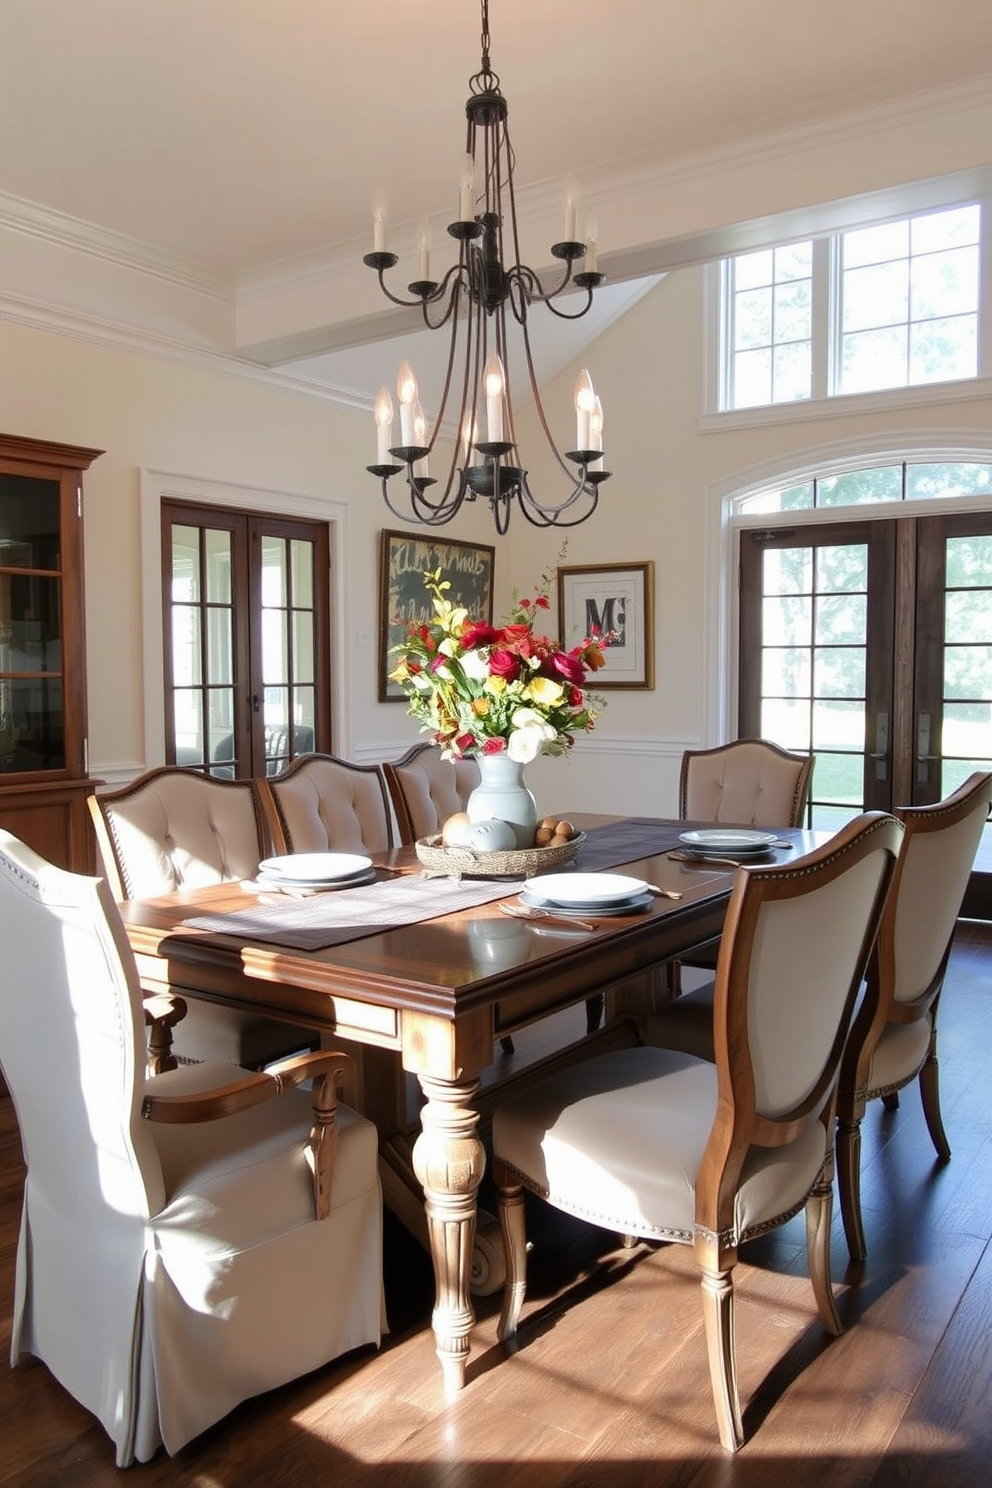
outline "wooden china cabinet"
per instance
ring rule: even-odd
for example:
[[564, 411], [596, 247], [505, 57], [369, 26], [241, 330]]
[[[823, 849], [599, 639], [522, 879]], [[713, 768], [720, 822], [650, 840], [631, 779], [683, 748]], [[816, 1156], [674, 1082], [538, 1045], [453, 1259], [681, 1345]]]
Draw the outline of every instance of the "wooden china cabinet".
[[94, 872], [95, 856], [86, 798], [97, 784], [88, 777], [83, 570], [82, 475], [102, 451], [0, 434], [0, 823], [48, 860], [77, 872]]

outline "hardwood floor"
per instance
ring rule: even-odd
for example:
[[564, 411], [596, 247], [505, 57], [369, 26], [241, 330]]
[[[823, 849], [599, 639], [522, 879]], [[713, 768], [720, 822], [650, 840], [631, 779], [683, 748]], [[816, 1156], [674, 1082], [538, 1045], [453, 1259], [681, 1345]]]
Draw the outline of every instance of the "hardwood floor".
[[[802, 1218], [747, 1248], [739, 1268], [738, 1360], [749, 1442], [734, 1459], [717, 1445], [692, 1254], [680, 1246], [618, 1250], [614, 1239], [535, 1206], [527, 1221], [534, 1248], [519, 1350], [509, 1358], [495, 1342], [496, 1297], [481, 1300], [468, 1386], [452, 1404], [442, 1398], [429, 1327], [433, 1283], [427, 1258], [393, 1221], [387, 1227], [387, 1298], [393, 1333], [378, 1355], [365, 1351], [243, 1406], [179, 1454], [128, 1470], [135, 1488], [207, 1488], [431, 1484], [441, 1488], [627, 1488], [820, 1488], [957, 1488], [988, 1483], [992, 1474], [992, 1053], [992, 926], [966, 924], [959, 929], [941, 1009], [941, 1101], [954, 1155], [949, 1165], [935, 1162], [914, 1085], [891, 1114], [875, 1102], [864, 1124], [864, 1198], [869, 1257], [862, 1268], [850, 1267], [836, 1214], [832, 1263], [845, 1335], [830, 1341], [818, 1325], [807, 1276]], [[105, 1434], [38, 1363], [9, 1370], [10, 1313], [23, 1166], [9, 1099], [0, 1110], [0, 1485], [105, 1488], [121, 1480]]]

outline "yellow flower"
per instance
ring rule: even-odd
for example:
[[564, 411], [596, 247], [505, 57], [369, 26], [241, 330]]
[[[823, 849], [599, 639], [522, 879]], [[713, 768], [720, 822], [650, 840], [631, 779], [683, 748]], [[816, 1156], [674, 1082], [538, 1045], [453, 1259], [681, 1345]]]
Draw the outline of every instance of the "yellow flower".
[[506, 679], [501, 676], [489, 676], [484, 683], [484, 690], [494, 696], [499, 697], [506, 692], [507, 684]]
[[539, 676], [534, 678], [522, 688], [523, 695], [539, 705], [554, 707], [562, 702], [564, 695], [564, 690], [561, 684], [549, 678]]
[[489, 700], [483, 697], [479, 697], [472, 700], [471, 707], [474, 714], [481, 717], [486, 716], [490, 710]]

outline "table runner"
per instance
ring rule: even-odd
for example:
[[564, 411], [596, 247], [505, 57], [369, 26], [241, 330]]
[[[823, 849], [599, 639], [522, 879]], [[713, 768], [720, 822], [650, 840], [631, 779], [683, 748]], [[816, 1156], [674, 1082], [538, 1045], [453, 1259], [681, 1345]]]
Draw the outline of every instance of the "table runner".
[[[304, 899], [286, 899], [225, 914], [202, 915], [182, 922], [177, 928], [202, 930], [309, 951], [320, 950], [507, 897], [517, 892], [521, 881], [462, 878], [461, 882], [410, 874], [364, 886], [316, 894]], [[635, 818], [590, 829], [573, 864], [579, 871], [603, 871], [669, 850], [677, 844], [681, 825]]]

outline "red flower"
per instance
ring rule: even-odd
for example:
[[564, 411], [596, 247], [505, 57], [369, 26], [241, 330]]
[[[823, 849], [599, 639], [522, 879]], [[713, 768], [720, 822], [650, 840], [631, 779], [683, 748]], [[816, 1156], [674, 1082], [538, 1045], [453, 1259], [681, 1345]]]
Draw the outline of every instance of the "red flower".
[[485, 622], [467, 622], [462, 629], [459, 639], [463, 648], [467, 650], [492, 644], [500, 638], [500, 631]]
[[504, 678], [510, 683], [519, 677], [521, 670], [521, 661], [519, 655], [506, 650], [495, 650], [490, 653], [489, 662], [489, 669], [490, 675]]
[[551, 658], [551, 665], [558, 676], [574, 686], [581, 687], [586, 681], [586, 670], [580, 658], [572, 653], [556, 652]]
[[484, 743], [482, 752], [487, 755], [491, 755], [504, 752], [506, 748], [506, 741], [501, 738], [487, 738]]
[[537, 596], [534, 602], [535, 606], [539, 608], [546, 609], [550, 609], [550, 601], [546, 595], [541, 594]]

